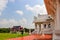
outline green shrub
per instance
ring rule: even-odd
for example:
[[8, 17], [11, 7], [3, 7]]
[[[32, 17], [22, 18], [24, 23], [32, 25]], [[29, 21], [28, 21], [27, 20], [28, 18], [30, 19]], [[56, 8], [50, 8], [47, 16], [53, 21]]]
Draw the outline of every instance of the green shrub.
[[8, 28], [0, 28], [0, 33], [9, 33], [10, 31], [10, 29]]

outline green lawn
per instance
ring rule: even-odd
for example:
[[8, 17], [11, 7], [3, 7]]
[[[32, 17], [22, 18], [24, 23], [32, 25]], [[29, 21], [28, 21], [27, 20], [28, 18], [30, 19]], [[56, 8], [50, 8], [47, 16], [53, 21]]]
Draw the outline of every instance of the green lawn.
[[[22, 37], [22, 35], [21, 34], [17, 34], [9, 33], [0, 33], [0, 40], [4, 40], [10, 38]], [[24, 33], [23, 36], [25, 36], [30, 35], [28, 33]]]

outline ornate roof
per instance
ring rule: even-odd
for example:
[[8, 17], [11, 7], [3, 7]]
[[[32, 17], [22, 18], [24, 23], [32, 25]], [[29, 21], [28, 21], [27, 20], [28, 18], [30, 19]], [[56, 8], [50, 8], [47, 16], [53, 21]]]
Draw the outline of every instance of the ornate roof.
[[37, 18], [35, 15], [34, 20], [34, 22], [43, 22], [52, 21], [54, 19], [49, 15], [42, 15], [38, 14]]

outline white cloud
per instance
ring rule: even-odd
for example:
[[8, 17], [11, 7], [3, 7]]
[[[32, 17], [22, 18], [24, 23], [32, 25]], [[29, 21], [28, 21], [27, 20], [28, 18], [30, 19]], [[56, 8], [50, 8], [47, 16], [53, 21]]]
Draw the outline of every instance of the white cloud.
[[0, 28], [4, 28], [11, 27], [14, 25], [20, 25], [17, 23], [19, 22], [13, 19], [7, 20], [8, 19], [3, 19], [1, 20], [0, 21]]
[[27, 23], [27, 19], [25, 18], [23, 18], [22, 21], [26, 24]]
[[25, 18], [23, 18], [19, 21], [22, 27], [27, 27], [28, 23], [27, 24], [27, 19]]
[[25, 5], [26, 9], [32, 11], [33, 11], [33, 8], [28, 5]]
[[47, 13], [44, 3], [43, 5], [36, 5], [32, 7], [29, 5], [25, 5], [26, 9], [34, 13], [36, 14], [34, 15], [38, 14], [42, 14], [40, 15], [44, 14], [48, 14]]
[[22, 15], [23, 15], [23, 11], [19, 10], [17, 10], [16, 13]]
[[14, 0], [9, 0], [9, 1], [14, 3], [16, 1]]
[[35, 24], [34, 23], [30, 23], [32, 24], [29, 24], [27, 28], [30, 29], [34, 29], [35, 28]]
[[17, 21], [18, 20], [12, 19], [9, 20], [5, 19], [0, 20], [0, 28], [6, 28], [16, 26], [20, 26], [21, 25], [23, 27], [27, 27], [27, 19], [23, 18], [22, 19]]
[[0, 15], [5, 8], [6, 8], [8, 1], [9, 0], [0, 0]]
[[14, 26], [21, 26], [25, 28], [31, 29], [34, 28], [34, 24], [30, 24], [28, 23], [26, 18], [21, 18], [23, 19], [16, 21], [18, 20], [12, 19], [9, 20], [5, 19], [0, 20], [0, 28], [9, 28], [10, 26], [10, 28]]

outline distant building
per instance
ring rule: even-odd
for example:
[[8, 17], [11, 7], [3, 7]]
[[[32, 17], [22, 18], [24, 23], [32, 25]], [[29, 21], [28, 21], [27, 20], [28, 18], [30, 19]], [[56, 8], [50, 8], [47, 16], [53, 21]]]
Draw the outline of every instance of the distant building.
[[24, 28], [20, 26], [12, 26], [14, 27], [10, 28], [10, 31], [14, 33], [19, 32]]

